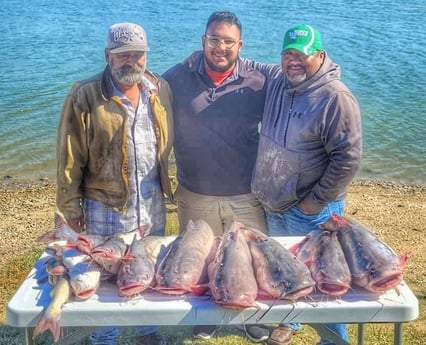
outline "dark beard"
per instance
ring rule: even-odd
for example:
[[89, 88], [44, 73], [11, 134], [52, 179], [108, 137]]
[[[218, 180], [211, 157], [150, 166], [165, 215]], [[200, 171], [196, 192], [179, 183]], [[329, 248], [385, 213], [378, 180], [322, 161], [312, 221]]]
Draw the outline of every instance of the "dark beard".
[[212, 64], [206, 59], [205, 58], [205, 63], [208, 65], [209, 69], [210, 69], [215, 72], [225, 72], [229, 70], [235, 63], [235, 61], [231, 62], [229, 62], [226, 66], [222, 67], [219, 67]]

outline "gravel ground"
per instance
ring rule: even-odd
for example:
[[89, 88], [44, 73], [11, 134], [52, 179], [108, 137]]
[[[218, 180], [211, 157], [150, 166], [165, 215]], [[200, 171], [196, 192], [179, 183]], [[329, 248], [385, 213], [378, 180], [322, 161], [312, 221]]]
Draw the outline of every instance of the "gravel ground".
[[[346, 215], [351, 218], [362, 223], [403, 251], [411, 251], [413, 244], [426, 249], [420, 236], [426, 233], [426, 186], [402, 185], [384, 181], [355, 181], [350, 187], [349, 194], [347, 200]], [[13, 181], [13, 179], [0, 180], [0, 256], [1, 264], [7, 262], [10, 257], [14, 255], [13, 249], [19, 248], [23, 251], [42, 245], [37, 243], [37, 238], [53, 228], [53, 216], [55, 208], [55, 182], [50, 180], [30, 181]]]
[[0, 188], [0, 263], [3, 265], [15, 254], [13, 250], [19, 248], [22, 252], [37, 247], [43, 247], [37, 241], [38, 236], [53, 228], [53, 216], [55, 208], [55, 185], [52, 181], [22, 182], [0, 181]]

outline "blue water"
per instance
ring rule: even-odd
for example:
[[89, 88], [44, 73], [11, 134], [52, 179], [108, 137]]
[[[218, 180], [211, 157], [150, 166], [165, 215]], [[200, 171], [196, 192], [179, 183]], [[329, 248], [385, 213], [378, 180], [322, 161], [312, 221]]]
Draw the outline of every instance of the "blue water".
[[358, 178], [387, 179], [407, 183], [426, 184], [426, 48], [425, 9], [424, 0], [400, 1], [369, 0], [287, 1], [272, 0], [264, 1], [245, 0], [231, 1], [133, 1], [129, 2], [73, 0], [6, 0], [0, 8], [0, 30], [2, 39], [0, 52], [0, 177], [29, 178], [55, 177], [55, 165], [56, 128], [63, 101], [74, 81], [86, 78], [102, 69], [105, 64], [103, 51], [105, 46], [107, 28], [115, 22], [130, 21], [139, 23], [146, 29], [151, 50], [148, 56], [148, 67], [159, 74], [201, 47], [201, 39], [208, 16], [215, 10], [230, 10], [235, 12], [242, 22], [244, 46], [242, 56], [269, 63], [279, 63], [283, 35], [290, 26], [301, 23], [310, 24], [321, 30], [325, 47], [331, 57], [342, 66], [344, 81], [357, 97], [361, 106], [363, 119], [364, 149], [363, 164]]

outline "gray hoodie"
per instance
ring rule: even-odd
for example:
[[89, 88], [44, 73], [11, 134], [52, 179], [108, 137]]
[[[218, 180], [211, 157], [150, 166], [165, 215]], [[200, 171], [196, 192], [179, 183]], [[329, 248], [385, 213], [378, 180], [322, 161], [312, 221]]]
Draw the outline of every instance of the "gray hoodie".
[[347, 187], [359, 168], [362, 150], [360, 109], [356, 99], [340, 79], [340, 67], [326, 55], [324, 63], [316, 74], [293, 89], [284, 75], [268, 81], [268, 85], [256, 165], [252, 181], [252, 191], [260, 200], [266, 209], [273, 213], [280, 213], [303, 200], [311, 210], [318, 212], [330, 202], [344, 198]]

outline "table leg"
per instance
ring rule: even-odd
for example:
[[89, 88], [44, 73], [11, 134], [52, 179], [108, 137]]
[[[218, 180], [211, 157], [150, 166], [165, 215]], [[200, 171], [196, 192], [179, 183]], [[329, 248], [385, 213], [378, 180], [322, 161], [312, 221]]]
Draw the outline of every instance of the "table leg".
[[33, 336], [33, 332], [34, 328], [30, 327], [26, 327], [25, 330], [25, 344], [28, 345], [34, 345]]
[[364, 325], [363, 323], [359, 323], [358, 326], [357, 339], [358, 337], [358, 345], [363, 345], [364, 343]]
[[402, 343], [402, 323], [400, 322], [394, 324], [394, 345], [401, 345]]

